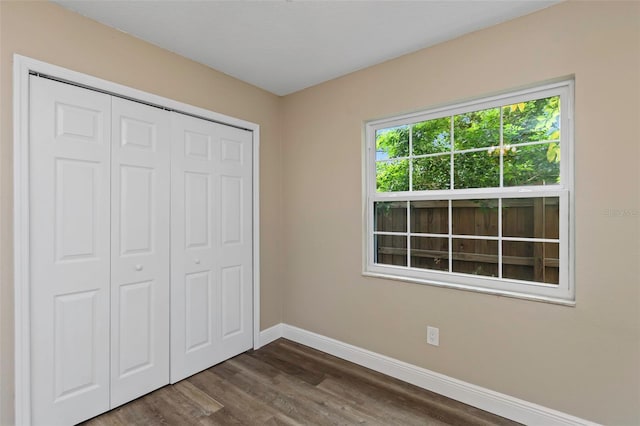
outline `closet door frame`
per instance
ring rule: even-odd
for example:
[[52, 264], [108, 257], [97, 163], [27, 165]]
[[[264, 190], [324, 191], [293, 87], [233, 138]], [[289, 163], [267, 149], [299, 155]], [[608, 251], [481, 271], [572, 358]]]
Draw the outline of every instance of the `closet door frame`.
[[253, 270], [253, 349], [260, 348], [260, 283], [259, 162], [260, 128], [258, 124], [239, 119], [145, 92], [14, 53], [13, 84], [14, 182], [14, 209], [14, 342], [15, 418], [16, 424], [31, 425], [31, 373], [30, 362], [31, 358], [30, 337], [30, 274], [29, 219], [30, 215], [29, 192], [29, 74], [35, 74], [136, 101], [227, 125], [253, 131], [252, 148], [253, 152], [252, 173], [253, 192], [252, 196]]

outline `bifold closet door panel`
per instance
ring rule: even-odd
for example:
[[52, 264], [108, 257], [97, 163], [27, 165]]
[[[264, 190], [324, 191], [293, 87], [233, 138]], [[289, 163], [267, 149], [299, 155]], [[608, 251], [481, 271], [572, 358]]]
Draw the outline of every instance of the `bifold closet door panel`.
[[170, 113], [161, 109], [115, 97], [112, 101], [111, 210], [111, 409], [169, 383], [169, 329], [170, 301], [169, 297], [170, 251]]
[[220, 125], [219, 185], [220, 231], [218, 243], [220, 270], [219, 275], [221, 297], [220, 301], [221, 329], [220, 343], [222, 359], [225, 360], [252, 348], [253, 314], [253, 243], [252, 214], [253, 208], [252, 199], [253, 193], [252, 166], [252, 132], [228, 126]]
[[238, 129], [172, 112], [172, 193], [171, 302], [171, 383], [176, 382], [250, 348], [252, 333], [252, 296], [251, 251], [252, 243], [251, 132]]
[[29, 204], [30, 284], [31, 419], [33, 424], [75, 424], [109, 409], [109, 319], [110, 235], [109, 213], [111, 102], [110, 96], [38, 77], [30, 76]]
[[213, 123], [178, 114], [172, 114], [172, 143], [171, 258], [171, 382], [173, 383], [211, 366], [221, 360], [218, 341], [220, 323], [215, 306], [220, 297], [217, 279], [219, 269], [216, 260], [218, 256], [215, 227], [218, 221], [217, 194], [215, 189], [218, 185], [214, 152], [218, 147], [218, 127]]

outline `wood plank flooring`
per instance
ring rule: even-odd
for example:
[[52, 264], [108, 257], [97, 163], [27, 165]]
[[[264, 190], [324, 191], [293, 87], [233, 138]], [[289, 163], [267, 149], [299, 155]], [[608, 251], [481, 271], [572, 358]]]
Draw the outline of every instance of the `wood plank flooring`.
[[86, 426], [128, 425], [361, 425], [515, 425], [516, 423], [304, 346], [284, 339], [280, 339], [256, 351], [249, 351], [173, 385], [169, 385], [109, 412], [85, 422]]

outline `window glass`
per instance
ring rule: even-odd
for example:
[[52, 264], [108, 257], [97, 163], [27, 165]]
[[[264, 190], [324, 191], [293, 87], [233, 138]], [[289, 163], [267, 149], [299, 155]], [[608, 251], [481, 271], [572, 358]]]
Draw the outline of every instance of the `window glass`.
[[409, 161], [406, 159], [402, 160], [376, 161], [376, 172], [377, 192], [386, 192], [409, 191]]
[[498, 236], [498, 199], [476, 199], [472, 200], [452, 200], [452, 234], [457, 235], [497, 236]]
[[497, 155], [487, 151], [478, 151], [474, 152], [458, 153], [454, 155], [454, 188], [458, 189], [492, 187], [496, 187], [500, 186], [500, 163], [499, 152]]
[[538, 238], [549, 239], [559, 239], [559, 197], [538, 197], [536, 198], [507, 198], [502, 200], [502, 232], [504, 237]]
[[433, 201], [431, 200], [426, 200], [422, 201], [413, 201], [410, 203], [411, 209], [411, 230], [413, 233], [446, 234], [449, 232], [449, 219], [448, 208], [449, 202], [440, 200]]
[[545, 185], [560, 183], [560, 145], [556, 144], [538, 144], [536, 145], [512, 146], [504, 152], [504, 186], [516, 186]]
[[452, 254], [453, 258], [452, 267], [453, 272], [456, 272], [475, 275], [480, 275], [498, 277], [498, 242], [494, 240], [471, 239], [455, 238], [452, 241]]
[[530, 241], [503, 241], [503, 277], [512, 279], [552, 284], [558, 284], [559, 277], [558, 270], [558, 243], [546, 243]]
[[402, 157], [407, 157], [409, 154], [409, 126], [400, 126], [398, 127], [390, 128], [378, 130], [376, 133], [376, 160], [384, 160]]
[[443, 238], [423, 237], [413, 236], [411, 239], [411, 266], [415, 268], [427, 269], [445, 271], [449, 271], [449, 264], [448, 260], [449, 254], [448, 244], [449, 242], [448, 238]]
[[559, 141], [560, 137], [560, 96], [556, 96], [534, 100], [503, 106], [503, 120], [504, 144], [509, 145], [538, 141]]
[[413, 155], [421, 155], [447, 152], [451, 151], [450, 123], [450, 117], [435, 119], [417, 123], [412, 126], [412, 137]]
[[375, 230], [385, 232], [407, 232], [407, 203], [403, 201], [404, 202], [375, 202]]
[[500, 108], [491, 108], [458, 115], [454, 116], [454, 147], [456, 151], [495, 146], [500, 145]]
[[383, 264], [401, 266], [407, 266], [407, 236], [385, 235], [376, 235], [375, 240], [376, 244], [376, 263]]
[[413, 160], [413, 191], [430, 190], [441, 190], [450, 188], [450, 155], [441, 155], [432, 157], [418, 158]]

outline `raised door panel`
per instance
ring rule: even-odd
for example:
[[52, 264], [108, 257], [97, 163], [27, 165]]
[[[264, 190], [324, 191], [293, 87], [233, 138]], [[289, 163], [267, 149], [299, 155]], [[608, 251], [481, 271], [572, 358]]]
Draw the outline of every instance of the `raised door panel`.
[[211, 208], [212, 203], [210, 198], [211, 190], [211, 173], [184, 172], [184, 202], [185, 216], [184, 220], [185, 246], [186, 249], [206, 248], [211, 246], [210, 238], [211, 222], [212, 213]]
[[119, 299], [119, 336], [120, 344], [118, 368], [118, 377], [123, 378], [153, 367], [153, 347], [155, 318], [154, 305], [154, 292], [155, 286], [153, 281], [146, 281], [142, 282], [126, 284], [119, 287], [120, 294]]
[[185, 352], [188, 353], [202, 349], [214, 344], [211, 323], [212, 317], [214, 313], [212, 309], [212, 295], [213, 291], [212, 287], [211, 274], [207, 271], [187, 274], [185, 278], [185, 322]]
[[[184, 152], [185, 158], [188, 158], [198, 160], [211, 161], [212, 143], [212, 134], [202, 133], [185, 129], [183, 133], [184, 143]], [[202, 129], [206, 132], [208, 129]]]
[[243, 234], [245, 230], [243, 228], [243, 181], [242, 177], [236, 176], [221, 176], [221, 195], [220, 199], [221, 217], [221, 245], [242, 244], [244, 239]]
[[169, 297], [170, 157], [170, 138], [169, 113], [160, 109], [118, 98], [113, 98], [112, 142], [111, 227], [112, 231], [111, 328], [111, 404], [112, 408], [169, 383]]
[[156, 179], [154, 168], [128, 165], [121, 165], [120, 170], [120, 255], [149, 254], [153, 251], [154, 221], [154, 214], [153, 207], [155, 199], [154, 186]]
[[68, 140], [75, 140], [79, 142], [85, 142], [99, 144], [105, 143], [104, 132], [104, 126], [110, 123], [105, 123], [103, 111], [82, 105], [75, 104], [75, 99], [68, 103], [61, 101], [55, 103], [55, 135], [57, 139], [65, 138]]
[[75, 424], [109, 409], [109, 184], [110, 96], [38, 77], [32, 76], [30, 80], [29, 198], [30, 202], [30, 250], [31, 396], [31, 419], [34, 424]]
[[97, 310], [97, 290], [91, 290], [79, 293], [56, 296], [54, 300], [54, 345], [53, 349], [55, 378], [55, 400], [60, 401], [86, 392], [100, 386], [97, 380], [98, 375], [95, 351], [99, 347], [96, 318]]
[[245, 319], [242, 314], [243, 298], [242, 286], [243, 286], [243, 265], [235, 265], [222, 268], [221, 273], [222, 296], [221, 300], [222, 320], [222, 337], [227, 338], [242, 332], [245, 328]]
[[[156, 146], [158, 139], [158, 124], [152, 121], [146, 121], [137, 117], [131, 117], [120, 115], [120, 145], [125, 149], [136, 149], [151, 152], [156, 152]], [[120, 101], [117, 102], [121, 105]]]
[[60, 262], [96, 258], [97, 229], [96, 228], [97, 222], [96, 218], [97, 210], [98, 194], [100, 190], [99, 173], [103, 163], [66, 158], [62, 159], [58, 158], [55, 162], [55, 224], [54, 235], [56, 260]]

